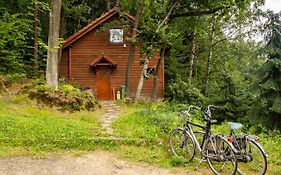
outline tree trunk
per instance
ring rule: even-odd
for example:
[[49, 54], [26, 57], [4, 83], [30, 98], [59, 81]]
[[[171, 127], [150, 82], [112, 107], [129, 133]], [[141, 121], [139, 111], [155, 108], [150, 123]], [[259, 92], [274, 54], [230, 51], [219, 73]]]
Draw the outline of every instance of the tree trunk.
[[203, 92], [206, 97], [208, 94], [208, 86], [210, 78], [211, 66], [212, 59], [213, 57], [213, 52], [214, 42], [215, 32], [214, 23], [213, 21], [211, 28], [210, 41], [209, 50], [207, 64], [206, 74], [205, 79], [205, 83]]
[[161, 51], [160, 56], [160, 58], [159, 58], [157, 63], [156, 70], [154, 77], [154, 83], [153, 88], [152, 99], [155, 99], [157, 96], [158, 90], [158, 86], [159, 78], [161, 71], [161, 65], [164, 59], [165, 54], [166, 44], [165, 44]]
[[191, 40], [191, 54], [189, 62], [189, 79], [188, 77], [189, 83], [192, 79], [193, 75], [193, 68], [194, 62], [196, 51], [196, 27], [194, 27], [194, 29], [192, 33]]
[[109, 11], [111, 9], [110, 4], [111, 4], [110, 0], [105, 1], [107, 2], [107, 10]]
[[[61, 14], [60, 29], [59, 38], [64, 38], [65, 26], [65, 19], [64, 17], [65, 13], [64, 8], [62, 3]], [[63, 51], [62, 47], [59, 48], [58, 63], [58, 68], [57, 66], [58, 70], [58, 74], [59, 74], [60, 64], [60, 62], [62, 54], [62, 49]]]
[[148, 66], [148, 62], [149, 62], [147, 58], [145, 58], [141, 74], [138, 85], [135, 96], [134, 101], [135, 102], [137, 102], [139, 100], [141, 92], [144, 82], [144, 75], [146, 75]]
[[33, 57], [34, 57], [33, 64], [33, 72], [34, 76], [38, 76], [39, 67], [38, 58], [38, 22], [39, 12], [38, 7], [37, 0], [35, 0], [34, 3], [34, 42]]
[[116, 0], [116, 5], [119, 6], [120, 2], [120, 0]]
[[52, 0], [50, 13], [49, 28], [48, 47], [47, 60], [46, 73], [47, 85], [56, 89], [57, 91], [58, 87], [58, 65], [59, 47], [58, 49], [59, 42], [60, 24], [61, 12], [62, 0]]
[[[165, 55], [165, 50], [167, 46], [165, 43], [161, 51], [160, 52], [160, 58], [159, 58], [157, 63], [156, 70], [154, 77], [154, 81], [153, 88], [152, 97], [153, 101], [157, 96], [158, 88], [159, 77], [161, 72], [161, 65], [164, 59]], [[167, 23], [173, 10], [177, 3], [178, 2], [174, 2], [174, 3], [171, 7], [166, 16], [163, 20], [158, 27], [157, 31], [160, 30], [163, 25]]]
[[137, 33], [137, 28], [138, 30], [140, 18], [144, 4], [144, 0], [140, 0], [136, 15], [135, 20], [135, 21], [132, 34], [132, 38], [133, 42], [131, 42], [127, 65], [126, 68], [125, 82], [126, 90], [126, 97], [128, 97], [130, 96], [131, 84], [131, 68], [134, 58], [136, 43], [134, 41], [136, 37]]

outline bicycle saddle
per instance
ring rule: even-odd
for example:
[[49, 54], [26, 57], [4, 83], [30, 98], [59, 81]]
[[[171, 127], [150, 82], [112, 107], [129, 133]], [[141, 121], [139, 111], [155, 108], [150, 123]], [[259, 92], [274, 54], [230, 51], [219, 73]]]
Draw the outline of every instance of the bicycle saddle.
[[243, 127], [244, 126], [240, 123], [232, 122], [228, 122], [229, 127], [233, 130], [237, 130]]

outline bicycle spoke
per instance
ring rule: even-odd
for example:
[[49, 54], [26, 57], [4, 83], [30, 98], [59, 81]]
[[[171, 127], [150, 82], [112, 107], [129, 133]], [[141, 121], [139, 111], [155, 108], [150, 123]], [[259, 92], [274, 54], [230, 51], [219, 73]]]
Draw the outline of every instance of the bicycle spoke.
[[[210, 139], [209, 140], [209, 145], [212, 145], [212, 148], [207, 148], [207, 160], [210, 167], [215, 174], [235, 174], [237, 166], [236, 158], [234, 153], [230, 146], [226, 141], [219, 137], [214, 137]], [[216, 150], [217, 151], [212, 151], [212, 150]]]
[[193, 158], [195, 154], [195, 146], [193, 141], [191, 137], [183, 129], [179, 128], [177, 129], [175, 129], [170, 135], [169, 140], [170, 148], [174, 156], [183, 158], [184, 159], [187, 161], [191, 161]]
[[245, 142], [246, 146], [245, 149], [242, 150], [242, 155], [240, 159], [240, 161], [245, 162], [242, 164], [240, 163], [238, 168], [238, 172], [242, 174], [246, 172], [252, 172], [255, 174], [260, 175], [264, 175], [267, 169], [267, 162], [266, 157], [259, 145], [254, 141], [250, 140], [246, 140]]

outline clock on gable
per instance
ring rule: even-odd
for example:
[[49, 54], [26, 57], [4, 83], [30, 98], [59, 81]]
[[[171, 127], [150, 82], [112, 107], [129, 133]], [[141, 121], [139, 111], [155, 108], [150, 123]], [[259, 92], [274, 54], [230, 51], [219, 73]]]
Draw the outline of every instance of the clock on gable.
[[109, 32], [110, 38], [109, 36], [110, 43], [123, 43], [123, 29], [110, 29]]

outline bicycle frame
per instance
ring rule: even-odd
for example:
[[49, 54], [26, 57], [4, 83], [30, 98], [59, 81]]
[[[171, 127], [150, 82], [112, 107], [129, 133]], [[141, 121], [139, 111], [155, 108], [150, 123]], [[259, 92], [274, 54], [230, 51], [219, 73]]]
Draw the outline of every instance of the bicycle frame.
[[[200, 153], [201, 152], [202, 152], [203, 147], [205, 143], [211, 134], [211, 123], [209, 122], [204, 126], [188, 121], [187, 121], [185, 125], [186, 130], [188, 131], [195, 143], [195, 144], [197, 147]], [[191, 126], [189, 125], [195, 126], [202, 129], [204, 136], [203, 134], [203, 139], [201, 145], [200, 144], [197, 139], [193, 131]]]
[[208, 134], [205, 130], [204, 132], [203, 140], [201, 146], [199, 143], [193, 131], [191, 126], [188, 124], [190, 124], [197, 127], [202, 128], [204, 131], [205, 129], [205, 126], [202, 126], [188, 121], [187, 120], [185, 128], [186, 126], [187, 130], [192, 138], [194, 140], [195, 144], [200, 152], [202, 152], [203, 144], [205, 141], [207, 137], [207, 133]]
[[[239, 137], [240, 139], [244, 139], [245, 144], [247, 139], [247, 141], [252, 141], [256, 143], [260, 148], [263, 153], [264, 153], [267, 158], [268, 156], [268, 155], [262, 147], [257, 141], [256, 139], [255, 139], [251, 136], [247, 134], [242, 135], [244, 136]], [[233, 143], [237, 145], [239, 147], [235, 147], [235, 148], [237, 151], [236, 155], [237, 154], [241, 154], [242, 150], [244, 150], [244, 148], [241, 148], [238, 143], [238, 139], [236, 138], [238, 138], [235, 133], [234, 130], [231, 130], [230, 133], [230, 135], [233, 139]], [[247, 163], [247, 160], [243, 160], [246, 161]], [[245, 146], [247, 146], [246, 144]]]

